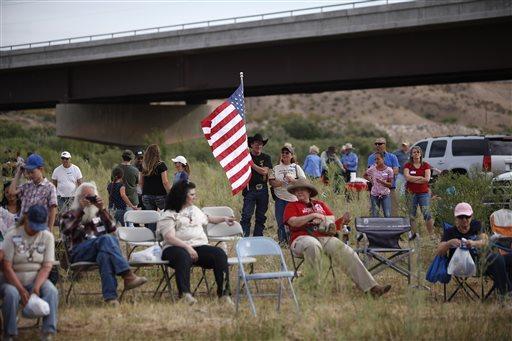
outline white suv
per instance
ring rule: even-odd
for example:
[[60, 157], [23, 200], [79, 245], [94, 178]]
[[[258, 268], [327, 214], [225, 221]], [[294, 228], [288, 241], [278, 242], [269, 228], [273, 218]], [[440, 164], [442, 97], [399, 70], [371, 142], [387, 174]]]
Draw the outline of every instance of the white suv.
[[484, 171], [492, 172], [496, 175], [512, 170], [512, 136], [496, 135], [491, 136], [469, 135], [459, 135], [457, 136], [448, 136], [429, 138], [419, 141], [414, 144], [422, 149], [424, 154], [424, 160], [428, 162], [433, 168], [437, 168], [441, 171], [446, 170], [466, 174], [473, 168]]

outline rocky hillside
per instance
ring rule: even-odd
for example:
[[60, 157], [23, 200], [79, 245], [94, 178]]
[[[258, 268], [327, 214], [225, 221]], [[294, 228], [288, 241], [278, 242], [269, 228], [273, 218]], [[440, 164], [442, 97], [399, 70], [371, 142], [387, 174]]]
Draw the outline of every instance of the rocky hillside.
[[412, 141], [428, 136], [453, 134], [496, 133], [512, 133], [512, 82], [489, 82], [487, 83], [472, 83], [380, 89], [331, 92], [327, 93], [256, 97], [247, 99], [248, 115], [252, 116], [259, 124], [264, 123], [270, 117], [295, 113], [307, 117], [313, 115], [318, 119], [329, 121], [328, 125], [341, 127], [348, 122], [360, 125], [372, 125], [387, 132], [396, 141], [405, 139]]

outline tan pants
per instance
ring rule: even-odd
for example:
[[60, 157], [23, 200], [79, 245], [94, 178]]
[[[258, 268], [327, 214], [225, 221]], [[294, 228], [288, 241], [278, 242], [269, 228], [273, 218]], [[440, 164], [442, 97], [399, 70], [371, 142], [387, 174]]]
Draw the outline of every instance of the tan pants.
[[367, 270], [354, 250], [335, 237], [320, 237], [316, 238], [311, 236], [300, 236], [291, 244], [291, 248], [294, 254], [299, 257], [304, 257], [305, 261], [309, 263], [314, 268], [318, 269], [321, 259], [322, 251], [331, 256], [335, 264], [340, 263], [342, 269], [358, 286], [361, 290], [365, 292], [369, 290], [377, 284], [373, 277]]

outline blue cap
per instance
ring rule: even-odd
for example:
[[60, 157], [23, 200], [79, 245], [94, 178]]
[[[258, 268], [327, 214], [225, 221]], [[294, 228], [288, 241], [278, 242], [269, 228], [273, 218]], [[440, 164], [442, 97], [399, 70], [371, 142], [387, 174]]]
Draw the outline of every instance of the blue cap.
[[24, 167], [24, 168], [28, 170], [32, 170], [36, 168], [43, 167], [44, 165], [44, 160], [40, 155], [36, 154], [31, 154], [26, 160]]
[[48, 212], [45, 206], [39, 205], [34, 205], [29, 208], [27, 215], [28, 215], [28, 219], [29, 227], [34, 231], [43, 231], [48, 229], [47, 224]]

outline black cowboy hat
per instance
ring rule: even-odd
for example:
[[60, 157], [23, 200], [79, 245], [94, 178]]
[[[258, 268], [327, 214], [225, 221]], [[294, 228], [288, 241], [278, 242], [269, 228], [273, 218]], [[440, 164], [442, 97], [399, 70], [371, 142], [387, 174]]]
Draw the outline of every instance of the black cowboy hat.
[[268, 141], [268, 139], [263, 139], [262, 135], [258, 133], [253, 136], [249, 136], [248, 138], [248, 142], [249, 146], [255, 141], [259, 141], [263, 143], [264, 146]]

